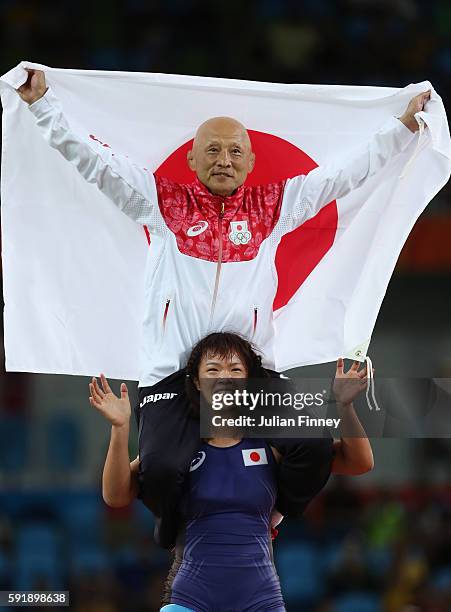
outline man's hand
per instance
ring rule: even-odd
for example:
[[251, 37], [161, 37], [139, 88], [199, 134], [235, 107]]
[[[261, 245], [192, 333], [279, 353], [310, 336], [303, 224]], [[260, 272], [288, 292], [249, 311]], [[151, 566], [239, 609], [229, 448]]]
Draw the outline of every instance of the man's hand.
[[411, 99], [404, 114], [398, 119], [405, 124], [412, 132], [416, 132], [419, 128], [418, 124], [414, 116], [418, 112], [424, 110], [426, 102], [430, 99], [431, 95], [431, 90], [429, 90], [420, 94], [419, 94]]
[[103, 374], [100, 374], [102, 387], [101, 390], [95, 377], [89, 385], [91, 395], [89, 398], [90, 404], [105, 416], [110, 421], [113, 426], [121, 427], [129, 423], [131, 412], [131, 408], [126, 385], [122, 382], [121, 387], [121, 397], [119, 398], [113, 394], [107, 380]]
[[47, 89], [44, 71], [33, 69], [27, 69], [28, 75], [27, 81], [16, 90], [21, 98], [30, 105], [38, 100], [46, 93]]
[[342, 357], [337, 360], [337, 366], [336, 373], [333, 385], [333, 392], [338, 403], [342, 405], [348, 405], [352, 403], [362, 390], [364, 390], [367, 384], [367, 370], [366, 366], [361, 370], [359, 370], [360, 364], [358, 361], [354, 361], [348, 372], [344, 372], [344, 361]]

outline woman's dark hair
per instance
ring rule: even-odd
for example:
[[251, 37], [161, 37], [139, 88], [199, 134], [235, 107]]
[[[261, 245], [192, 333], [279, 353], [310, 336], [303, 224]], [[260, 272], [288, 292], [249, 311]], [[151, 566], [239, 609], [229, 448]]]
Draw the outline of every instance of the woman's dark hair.
[[233, 354], [237, 354], [241, 359], [246, 367], [248, 374], [248, 378], [265, 378], [269, 376], [262, 366], [262, 360], [261, 356], [257, 354], [256, 350], [251, 343], [239, 335], [234, 333], [224, 332], [216, 332], [208, 335], [202, 339], [193, 347], [186, 366], [186, 381], [185, 386], [187, 394], [191, 404], [192, 415], [198, 418], [200, 410], [200, 393], [195, 385], [194, 381], [198, 376], [200, 363], [204, 355], [218, 356], [224, 358], [230, 358]]

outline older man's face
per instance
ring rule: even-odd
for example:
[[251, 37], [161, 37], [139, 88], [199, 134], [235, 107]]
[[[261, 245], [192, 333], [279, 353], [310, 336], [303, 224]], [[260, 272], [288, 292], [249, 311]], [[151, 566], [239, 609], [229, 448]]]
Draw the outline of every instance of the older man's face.
[[248, 174], [254, 168], [255, 156], [252, 151], [249, 136], [244, 126], [234, 119], [226, 117], [217, 117], [207, 121], [199, 127], [195, 137], [192, 150], [188, 152], [188, 163], [191, 169], [195, 171], [200, 181], [214, 194], [224, 196], [232, 195], [237, 188], [244, 183]]

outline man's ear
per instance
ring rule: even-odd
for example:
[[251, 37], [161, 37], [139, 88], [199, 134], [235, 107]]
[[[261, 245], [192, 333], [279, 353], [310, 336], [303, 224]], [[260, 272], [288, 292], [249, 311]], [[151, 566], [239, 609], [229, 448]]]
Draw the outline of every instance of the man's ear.
[[196, 169], [194, 154], [192, 149], [187, 152], [187, 161], [189, 168], [193, 171], [197, 170]]
[[256, 157], [254, 152], [251, 152], [249, 162], [249, 168], [248, 170], [249, 174], [253, 170], [255, 165], [255, 161]]
[[200, 386], [199, 381], [196, 377], [195, 379], [194, 377], [193, 382], [196, 387], [199, 392], [200, 390]]

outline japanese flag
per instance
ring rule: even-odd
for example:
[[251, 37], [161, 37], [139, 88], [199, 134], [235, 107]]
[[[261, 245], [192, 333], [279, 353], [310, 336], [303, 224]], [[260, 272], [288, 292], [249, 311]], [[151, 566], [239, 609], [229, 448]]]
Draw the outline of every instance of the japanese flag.
[[268, 462], [265, 448], [257, 448], [255, 449], [246, 449], [242, 450], [243, 460], [245, 466], [262, 465], [268, 464]]
[[[103, 140], [141, 165], [180, 183], [181, 167], [192, 178], [186, 162], [186, 150], [198, 125], [213, 115], [237, 117], [249, 130], [258, 161], [246, 184], [256, 185], [283, 180], [332, 162], [337, 155], [367, 143], [389, 116], [399, 116], [413, 96], [431, 88], [431, 100], [417, 116], [427, 128], [387, 169], [344, 197], [328, 204], [313, 218], [284, 236], [277, 248], [274, 275], [277, 279], [277, 293], [273, 306], [275, 334], [274, 365], [278, 372], [304, 365], [332, 361], [340, 355], [361, 360], [366, 354], [379, 309], [401, 248], [418, 216], [449, 178], [451, 167], [451, 142], [443, 102], [428, 81], [401, 88], [282, 84], [176, 75], [56, 69], [24, 61], [0, 78], [0, 91], [3, 108], [1, 213], [6, 369], [13, 371], [90, 375], [102, 371], [111, 378], [138, 380], [142, 334], [144, 274], [149, 245], [142, 227], [118, 212], [44, 141], [33, 116], [14, 90], [26, 80], [25, 66], [45, 70], [47, 82], [58, 97], [75, 133], [103, 136]], [[249, 227], [232, 225], [229, 240], [244, 247], [250, 239]], [[189, 237], [201, 234], [206, 228], [201, 222], [190, 229]], [[246, 451], [247, 465], [257, 465], [250, 455], [264, 450]]]

